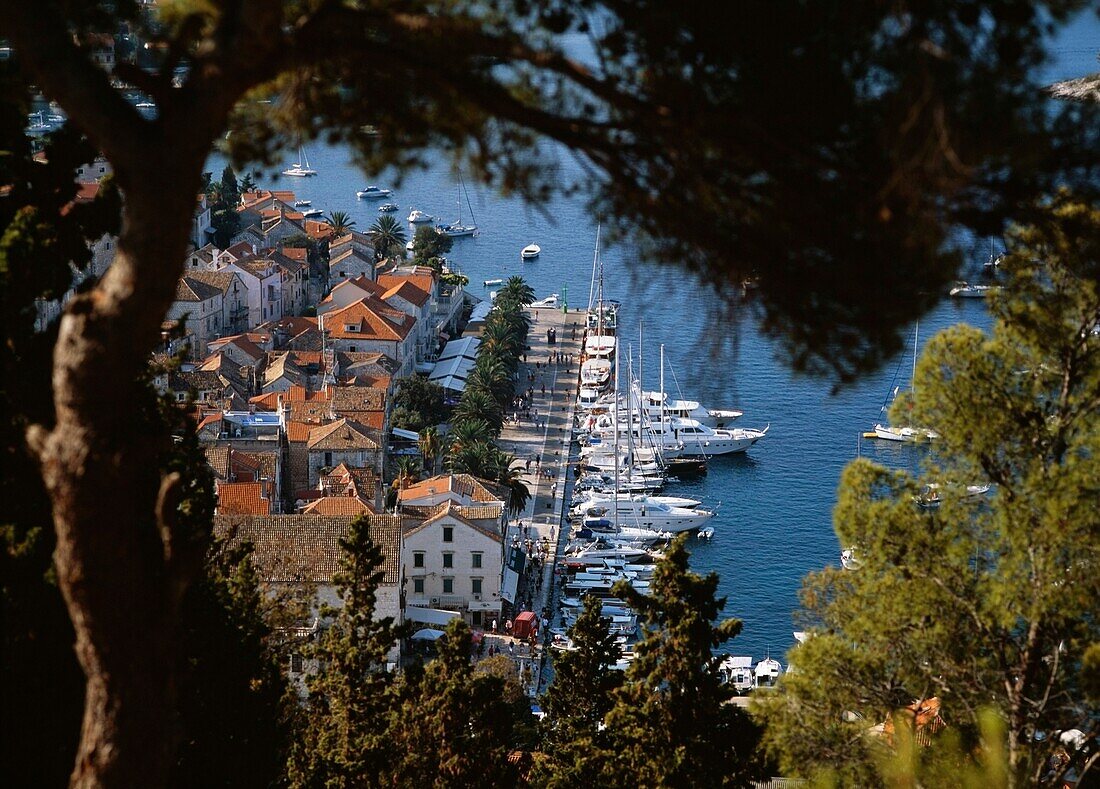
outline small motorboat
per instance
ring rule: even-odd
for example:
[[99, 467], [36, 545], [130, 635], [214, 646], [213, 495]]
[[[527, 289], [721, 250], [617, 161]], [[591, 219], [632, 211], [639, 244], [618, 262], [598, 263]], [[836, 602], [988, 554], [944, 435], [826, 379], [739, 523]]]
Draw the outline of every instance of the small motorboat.
[[483, 285], [487, 287], [490, 286], [500, 285], [504, 282], [501, 278], [485, 279]]
[[294, 200], [294, 207], [310, 207], [312, 204], [311, 200], [305, 199]]
[[307, 208], [301, 212], [303, 217], [308, 218], [313, 218], [318, 217], [323, 215], [323, 211], [321, 209], [313, 208]]
[[378, 211], [384, 213], [394, 212], [398, 210], [399, 206], [394, 203], [384, 203], [378, 207]]
[[768, 656], [756, 664], [754, 671], [755, 684], [756, 688], [765, 688], [774, 687], [783, 672], [782, 666], [778, 661]]
[[949, 290], [949, 295], [953, 297], [973, 299], [984, 298], [993, 290], [995, 286], [976, 284], [970, 284], [963, 282]]
[[521, 259], [526, 260], [531, 260], [537, 258], [541, 252], [541, 247], [536, 244], [531, 244], [524, 247], [521, 251]]
[[406, 220], [412, 224], [429, 223], [434, 221], [435, 217], [419, 210], [413, 209]]
[[371, 185], [357, 191], [356, 195], [359, 199], [382, 198], [388, 197], [392, 194], [391, 190], [382, 188], [372, 185]]
[[529, 305], [532, 308], [536, 309], [557, 307], [559, 302], [559, 294], [551, 294], [551, 295], [540, 300], [536, 301]]

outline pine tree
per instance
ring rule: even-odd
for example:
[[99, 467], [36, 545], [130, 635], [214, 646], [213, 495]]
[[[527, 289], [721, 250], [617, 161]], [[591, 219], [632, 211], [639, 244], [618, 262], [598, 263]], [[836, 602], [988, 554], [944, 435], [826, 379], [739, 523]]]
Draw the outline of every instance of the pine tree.
[[316, 666], [316, 672], [307, 679], [308, 694], [297, 719], [297, 735], [291, 749], [286, 778], [291, 786], [361, 787], [379, 785], [379, 779], [398, 756], [393, 741], [387, 733], [388, 716], [393, 705], [392, 676], [386, 669], [387, 656], [405, 631], [389, 617], [374, 619], [377, 588], [383, 577], [381, 548], [371, 540], [368, 517], [354, 519], [340, 545], [344, 553], [340, 571], [332, 578], [342, 606], [321, 605], [319, 614], [327, 622], [313, 647], [306, 652], [307, 662]]
[[614, 594], [628, 602], [644, 624], [644, 635], [635, 647], [635, 658], [626, 672], [624, 684], [613, 693], [614, 704], [605, 717], [606, 738], [576, 765], [577, 775], [588, 775], [599, 785], [617, 787], [654, 786], [738, 786], [746, 780], [756, 739], [754, 727], [744, 714], [728, 702], [732, 693], [721, 681], [717, 669], [721, 659], [713, 651], [740, 632], [742, 622], [732, 619], [717, 620], [725, 606], [725, 599], [715, 597], [719, 577], [714, 572], [702, 577], [689, 569], [686, 535], [678, 536], [654, 571], [650, 595], [642, 595], [622, 580], [613, 589]]
[[444, 636], [435, 642], [439, 655], [422, 669], [416, 668], [403, 672], [396, 693], [399, 701], [391, 713], [388, 737], [392, 738], [395, 752], [394, 762], [386, 784], [396, 786], [475, 787], [512, 785], [516, 776], [507, 758], [516, 721], [514, 708], [505, 697], [505, 682], [498, 676], [474, 672], [470, 662], [471, 636], [467, 625], [457, 617], [448, 626]]
[[601, 736], [600, 729], [606, 715], [612, 707], [612, 694], [622, 683], [623, 673], [610, 667], [622, 657], [620, 649], [610, 632], [608, 621], [601, 616], [601, 601], [594, 597], [586, 597], [582, 612], [568, 633], [575, 649], [553, 653], [553, 679], [542, 699], [542, 706], [547, 715], [542, 724], [543, 736], [540, 760], [536, 762], [535, 784], [555, 787], [584, 786], [590, 783], [590, 777], [584, 770], [586, 754], [600, 745], [607, 746], [606, 738]]
[[[934, 740], [912, 767], [910, 779], [933, 786], [960, 763], [972, 763], [971, 746], [982, 740], [1004, 754], [1004, 782], [1013, 786], [1056, 780], [1049, 758], [1060, 745], [1050, 733], [1084, 724], [1096, 732], [1096, 718], [1086, 702], [1088, 676], [1080, 676], [1088, 644], [1100, 641], [1095, 612], [1100, 593], [1100, 510], [1096, 505], [1100, 487], [1100, 335], [1100, 208], [1062, 194], [1037, 214], [1036, 224], [1014, 231], [1001, 270], [1007, 284], [989, 299], [995, 323], [990, 334], [960, 324], [931, 340], [917, 369], [913, 417], [942, 435], [921, 479], [862, 461], [851, 464], [842, 477], [834, 523], [843, 545], [854, 547], [861, 566], [853, 572], [831, 570], [809, 576], [802, 597], [813, 635], [790, 655], [797, 668], [762, 708], [769, 744], [787, 773], [807, 775], [831, 771], [847, 783], [878, 783], [891, 743], [866, 732], [915, 700], [938, 697], [942, 716], [962, 746]], [[927, 510], [913, 502], [924, 483], [939, 484], [941, 505]], [[994, 743], [983, 731], [983, 710], [1001, 723]], [[985, 498], [967, 486], [993, 485]]]

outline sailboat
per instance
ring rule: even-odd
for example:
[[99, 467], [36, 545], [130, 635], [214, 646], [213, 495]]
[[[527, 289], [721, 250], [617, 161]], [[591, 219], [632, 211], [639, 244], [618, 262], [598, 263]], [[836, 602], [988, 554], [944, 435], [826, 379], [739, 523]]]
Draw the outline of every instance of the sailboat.
[[460, 177], [460, 184], [470, 213], [471, 219], [475, 224], [466, 225], [462, 224], [461, 209], [461, 201], [458, 202], [458, 219], [453, 223], [441, 225], [437, 225], [437, 230], [444, 235], [451, 237], [476, 236], [479, 231], [474, 218], [472, 208], [464, 183]]
[[[881, 423], [876, 423], [872, 432], [864, 434], [865, 437], [898, 442], [924, 442], [931, 441], [939, 437], [938, 433], [930, 428], [907, 425], [897, 426]], [[880, 410], [880, 415], [884, 417], [888, 415], [889, 408], [899, 392], [901, 386], [894, 386], [888, 394]], [[919, 323], [914, 329], [913, 372], [911, 378], [911, 386], [916, 367], [919, 344]]]
[[310, 164], [304, 150], [304, 146], [300, 144], [298, 162], [294, 163], [291, 167], [283, 171], [282, 175], [297, 177], [306, 177], [315, 176], [319, 173], [310, 167]]

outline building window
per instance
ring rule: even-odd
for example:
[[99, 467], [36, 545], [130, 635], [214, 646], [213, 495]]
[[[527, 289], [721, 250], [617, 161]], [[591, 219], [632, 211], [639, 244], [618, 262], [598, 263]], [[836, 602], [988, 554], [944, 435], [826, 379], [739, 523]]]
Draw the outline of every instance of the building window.
[[454, 580], [453, 578], [443, 578], [443, 594], [453, 594]]
[[303, 656], [299, 653], [292, 653], [290, 660], [290, 670], [294, 673], [302, 673], [303, 669]]
[[355, 352], [357, 351], [357, 346], [353, 345], [349, 346], [349, 351], [354, 353]]
[[413, 580], [413, 588], [414, 594], [420, 595], [424, 594], [424, 578], [417, 578]]
[[332, 466], [332, 452], [324, 452], [324, 464], [327, 468]]
[[443, 542], [453, 542], [453, 527], [445, 526], [443, 529]]
[[473, 578], [471, 581], [471, 590], [473, 594], [478, 595], [482, 593], [482, 578]]
[[482, 568], [482, 560], [483, 554], [480, 552], [475, 552], [471, 554], [472, 560], [471, 568]]
[[453, 553], [443, 553], [442, 558], [442, 566], [445, 568], [453, 568]]
[[425, 566], [424, 562], [425, 556], [424, 552], [415, 552], [413, 555], [413, 566], [416, 568], [422, 568]]

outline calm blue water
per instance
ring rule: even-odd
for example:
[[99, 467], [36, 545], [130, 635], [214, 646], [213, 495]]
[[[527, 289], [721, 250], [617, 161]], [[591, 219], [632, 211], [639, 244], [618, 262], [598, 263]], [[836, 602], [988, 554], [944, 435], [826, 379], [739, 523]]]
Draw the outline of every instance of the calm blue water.
[[[713, 317], [718, 298], [686, 272], [641, 264], [626, 245], [603, 250], [606, 295], [623, 301], [621, 336], [629, 344], [644, 319], [646, 386], [656, 388], [658, 347], [662, 343], [684, 396], [711, 407], [743, 409], [742, 425], [761, 427], [770, 422], [772, 432], [745, 455], [712, 460], [710, 475], [701, 481], [670, 486], [669, 492], [721, 503], [714, 523], [717, 533], [712, 543], [693, 543], [693, 566], [721, 574], [720, 593], [728, 597], [726, 613], [744, 619], [744, 632], [729, 649], [759, 658], [767, 651], [777, 656], [793, 643], [791, 615], [802, 576], [838, 561], [839, 547], [831, 523], [838, 477], [844, 465], [856, 456], [858, 434], [873, 424], [895, 373], [896, 361], [832, 397], [827, 382], [793, 376], [778, 358], [776, 348], [758, 334], [750, 321], [743, 321], [737, 344], [727, 341], [734, 329]], [[466, 186], [481, 235], [456, 241], [450, 259], [471, 278], [470, 292], [486, 298], [485, 279], [522, 274], [541, 296], [567, 293], [571, 306], [587, 305], [596, 223], [581, 201], [558, 199], [541, 212], [467, 182]], [[364, 231], [378, 217], [376, 200], [356, 200], [354, 191], [369, 183], [392, 187], [393, 173], [367, 178], [351, 167], [346, 149], [315, 145], [306, 152], [319, 177], [263, 179], [261, 185], [293, 189], [323, 211], [346, 210]], [[427, 171], [408, 173], [391, 200], [399, 204], [402, 220], [414, 206], [449, 221], [456, 218], [462, 191], [443, 162]], [[1054, 46], [1055, 61], [1043, 72], [1046, 79], [1063, 79], [1095, 70], [1100, 37], [1100, 20], [1085, 15], [1065, 30]], [[934, 333], [960, 321], [987, 328], [990, 322], [981, 301], [945, 301], [920, 322], [921, 344]], [[890, 465], [912, 465], [922, 449], [864, 441], [863, 454]], [[543, 248], [540, 259], [521, 263], [519, 249], [534, 241]], [[912, 347], [903, 361], [899, 383], [908, 382]], [[979, 267], [989, 250], [976, 247], [971, 263]], [[224, 163], [215, 157], [210, 166], [217, 177]], [[676, 392], [669, 372], [665, 388]], [[463, 198], [462, 219], [471, 219]]]

